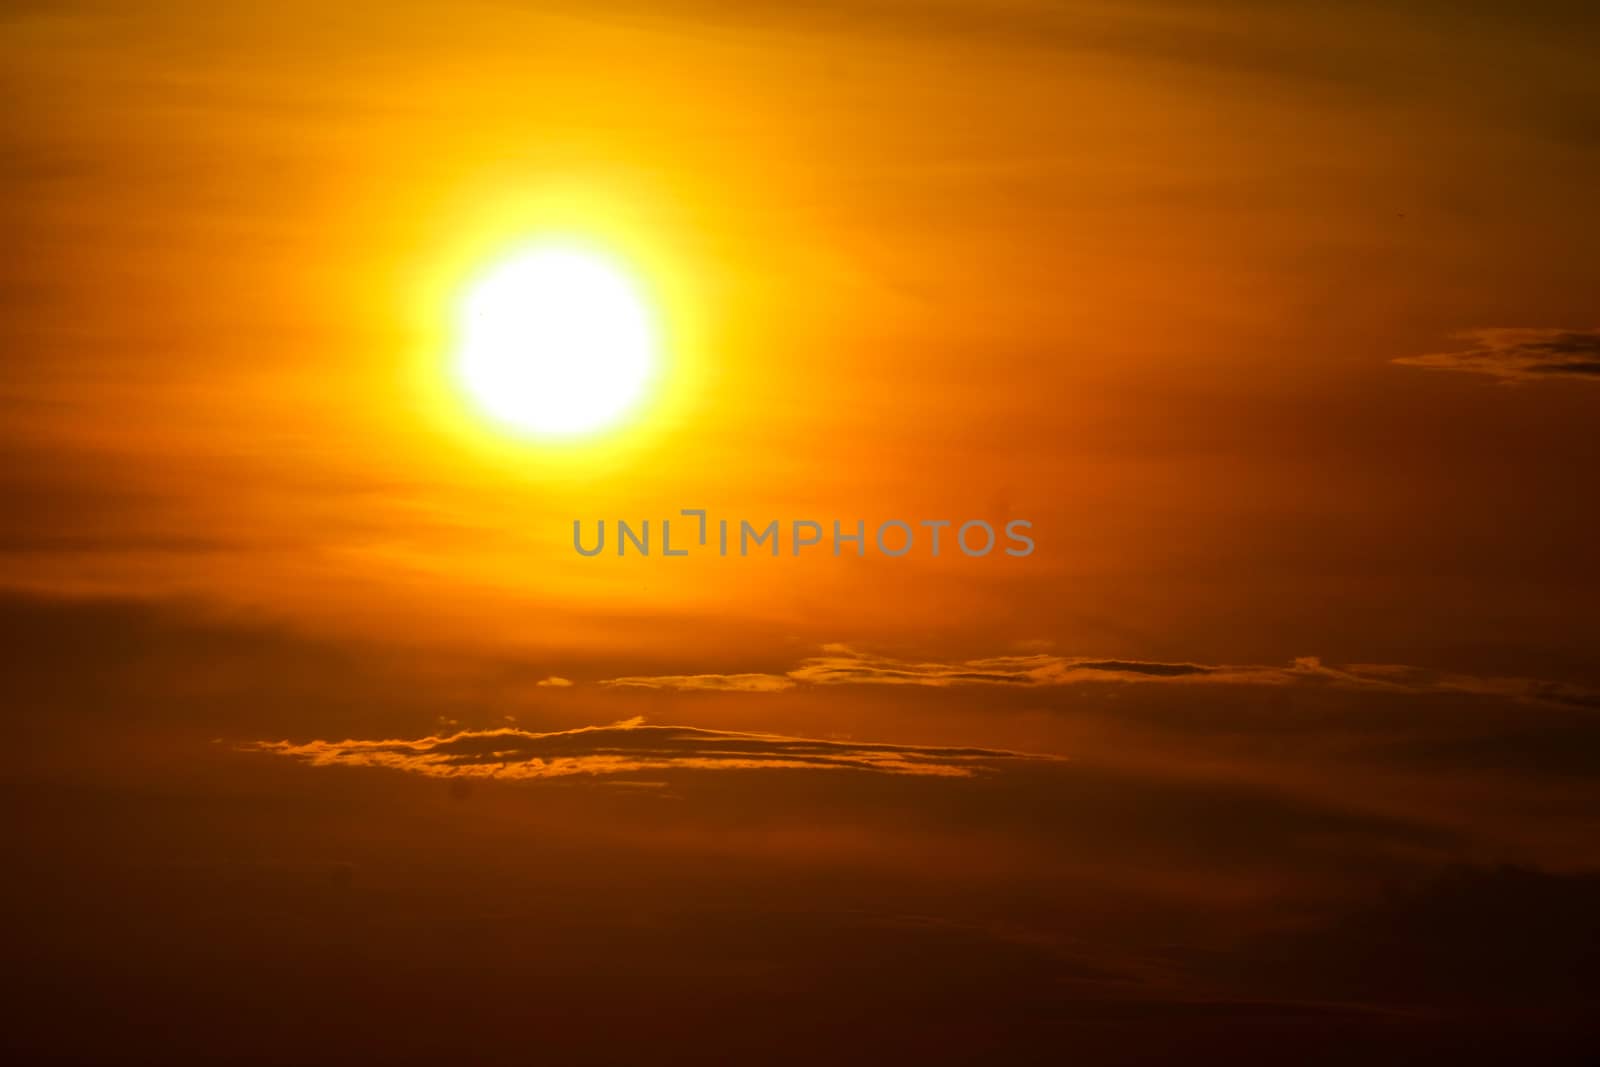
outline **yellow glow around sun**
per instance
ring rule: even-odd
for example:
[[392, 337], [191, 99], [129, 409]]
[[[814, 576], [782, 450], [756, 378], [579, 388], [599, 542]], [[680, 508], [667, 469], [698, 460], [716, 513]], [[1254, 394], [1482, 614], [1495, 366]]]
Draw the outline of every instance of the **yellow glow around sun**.
[[538, 435], [574, 436], [616, 427], [641, 404], [659, 371], [659, 337], [654, 317], [639, 287], [619, 265], [601, 253], [574, 243], [536, 245], [497, 265], [470, 287], [464, 299], [456, 371], [461, 387], [483, 412], [507, 428]]

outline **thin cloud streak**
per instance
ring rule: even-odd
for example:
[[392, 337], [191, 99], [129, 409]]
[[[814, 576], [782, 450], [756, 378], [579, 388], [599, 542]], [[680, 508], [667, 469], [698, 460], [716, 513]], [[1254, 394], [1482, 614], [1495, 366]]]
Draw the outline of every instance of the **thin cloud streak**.
[[604, 680], [599, 684], [621, 688], [638, 688], [754, 692], [769, 692], [792, 688], [796, 683], [787, 676], [759, 673], [738, 673], [732, 674], [669, 675], [665, 676], [627, 676]]
[[1492, 376], [1506, 382], [1523, 382], [1555, 379], [1600, 381], [1600, 329], [1572, 330], [1529, 328], [1490, 328], [1464, 331], [1455, 335], [1457, 339], [1468, 342], [1468, 347], [1454, 351], [1397, 358], [1391, 361], [1399, 365]]
[[539, 734], [510, 728], [413, 739], [314, 741], [298, 744], [287, 741], [261, 741], [242, 746], [247, 750], [270, 752], [318, 766], [384, 767], [434, 777], [473, 777], [515, 780], [629, 774], [642, 771], [788, 769], [841, 770], [912, 776], [967, 777], [1019, 761], [1054, 761], [1060, 758], [994, 749], [859, 743], [673, 726], [647, 726], [635, 719], [610, 725]]
[[602, 686], [705, 691], [777, 692], [802, 686], [882, 684], [943, 688], [957, 686], [1047, 687], [1092, 683], [1210, 684], [1294, 686], [1322, 685], [1340, 688], [1416, 694], [1441, 693], [1470, 694], [1572, 708], [1600, 710], [1600, 693], [1559, 682], [1510, 677], [1485, 677], [1396, 664], [1352, 664], [1341, 667], [1324, 664], [1318, 657], [1299, 657], [1286, 666], [1254, 665], [1209, 665], [1193, 663], [1068, 657], [1044, 653], [983, 658], [949, 663], [903, 661], [834, 644], [784, 674], [709, 674], [624, 677], [601, 681]]

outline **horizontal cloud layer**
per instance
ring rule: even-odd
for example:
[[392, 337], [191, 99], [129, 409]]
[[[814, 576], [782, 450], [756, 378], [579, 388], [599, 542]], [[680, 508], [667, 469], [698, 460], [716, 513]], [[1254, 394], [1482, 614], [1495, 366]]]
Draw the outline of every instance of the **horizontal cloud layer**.
[[1555, 378], [1586, 378], [1600, 383], [1600, 330], [1572, 330], [1521, 328], [1495, 328], [1465, 331], [1455, 335], [1457, 339], [1467, 342], [1467, 347], [1454, 351], [1397, 358], [1394, 363], [1428, 369], [1483, 374], [1509, 381], [1524, 381]]
[[409, 740], [362, 740], [294, 742], [258, 742], [245, 747], [295, 758], [319, 766], [340, 765], [394, 768], [435, 777], [472, 777], [526, 779], [684, 769], [705, 770], [784, 768], [820, 770], [839, 769], [903, 775], [968, 777], [978, 771], [1021, 760], [1053, 760], [1058, 757], [1037, 756], [995, 749], [872, 744], [669, 726], [646, 726], [638, 719], [607, 726], [539, 734], [515, 729], [473, 731]]
[[1600, 694], [1562, 683], [1522, 678], [1484, 677], [1392, 664], [1325, 665], [1316, 657], [1300, 657], [1285, 666], [1253, 665], [1209, 665], [1193, 663], [1069, 657], [1045, 653], [982, 658], [948, 663], [904, 661], [833, 644], [784, 674], [742, 673], [619, 677], [602, 681], [606, 686], [662, 689], [773, 692], [809, 685], [878, 684], [941, 687], [979, 685], [1025, 687], [1060, 686], [1093, 682], [1279, 685], [1318, 685], [1391, 692], [1475, 694], [1568, 707], [1600, 709]]

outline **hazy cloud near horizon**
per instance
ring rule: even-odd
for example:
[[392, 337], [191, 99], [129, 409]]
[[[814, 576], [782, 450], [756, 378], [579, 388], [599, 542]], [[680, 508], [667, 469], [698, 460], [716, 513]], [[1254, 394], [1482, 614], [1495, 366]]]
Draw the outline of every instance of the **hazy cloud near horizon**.
[[1542, 328], [1486, 328], [1463, 331], [1454, 336], [1466, 343], [1465, 347], [1449, 351], [1397, 358], [1391, 361], [1399, 365], [1483, 375], [1514, 383], [1542, 380], [1600, 381], [1600, 329], [1577, 330]]

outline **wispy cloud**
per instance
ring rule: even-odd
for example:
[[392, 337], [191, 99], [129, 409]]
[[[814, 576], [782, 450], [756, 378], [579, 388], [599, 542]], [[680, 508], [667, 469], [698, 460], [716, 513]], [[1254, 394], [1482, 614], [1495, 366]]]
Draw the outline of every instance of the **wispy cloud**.
[[808, 659], [786, 676], [796, 682], [818, 684], [910, 684], [940, 687], [958, 685], [1009, 685], [1020, 686], [1066, 684], [1070, 681], [1192, 677], [1206, 676], [1230, 669], [1196, 664], [1073, 658], [1044, 653], [981, 658], [950, 663], [902, 661], [857, 650], [841, 645], [824, 646], [823, 655]]
[[627, 676], [604, 680], [601, 684], [616, 687], [661, 688], [692, 690], [767, 692], [791, 688], [797, 683], [786, 675], [754, 673], [713, 674], [650, 676]]
[[965, 777], [1016, 761], [1058, 759], [996, 749], [874, 744], [671, 726], [646, 726], [637, 718], [607, 726], [538, 734], [512, 728], [405, 739], [251, 743], [245, 748], [279, 754], [319, 766], [385, 767], [436, 777], [472, 777], [518, 779], [627, 774], [641, 771], [771, 769], [847, 770], [899, 775]]
[[1422, 368], [1488, 375], [1509, 382], [1558, 379], [1584, 379], [1600, 382], [1600, 330], [1573, 330], [1522, 328], [1494, 328], [1464, 331], [1453, 336], [1466, 343], [1466, 347], [1452, 351], [1397, 358], [1394, 363]]
[[784, 674], [710, 674], [624, 677], [602, 681], [603, 685], [661, 689], [772, 692], [803, 686], [876, 684], [938, 687], [975, 686], [1044, 687], [1091, 683], [1225, 684], [1242, 685], [1302, 685], [1417, 693], [1467, 693], [1576, 708], [1600, 708], [1600, 694], [1564, 683], [1513, 677], [1484, 677], [1395, 664], [1326, 665], [1317, 657], [1300, 657], [1285, 665], [1237, 665], [1074, 657], [1043, 653], [993, 657], [950, 662], [907, 661], [833, 644]]

